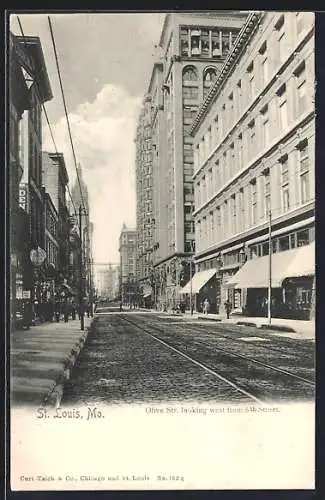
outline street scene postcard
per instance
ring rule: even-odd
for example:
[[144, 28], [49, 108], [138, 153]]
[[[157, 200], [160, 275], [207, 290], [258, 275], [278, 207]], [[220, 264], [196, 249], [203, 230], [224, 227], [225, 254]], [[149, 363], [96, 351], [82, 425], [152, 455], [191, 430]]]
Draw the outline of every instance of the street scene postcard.
[[314, 41], [315, 13], [306, 11], [194, 11], [188, 12], [9, 12], [7, 29], [7, 158], [10, 278], [7, 297], [10, 304], [10, 486], [12, 491], [92, 490], [315, 490], [315, 45]]

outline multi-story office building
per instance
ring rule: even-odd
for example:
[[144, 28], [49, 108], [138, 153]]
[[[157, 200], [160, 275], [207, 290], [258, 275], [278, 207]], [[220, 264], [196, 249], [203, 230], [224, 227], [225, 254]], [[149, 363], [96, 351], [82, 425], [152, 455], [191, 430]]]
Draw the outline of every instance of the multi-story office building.
[[158, 166], [163, 164], [166, 150], [165, 137], [165, 124], [163, 112], [163, 63], [154, 63], [147, 94], [144, 100], [138, 123], [136, 139], [136, 168], [137, 202], [137, 280], [148, 290], [152, 280], [155, 262], [159, 262], [161, 255], [166, 255], [167, 249], [167, 242], [164, 229], [167, 223], [164, 218], [165, 212], [160, 210], [160, 200], [164, 198], [164, 193], [167, 189], [165, 171]]
[[[84, 291], [86, 295], [91, 295], [92, 291], [92, 245], [93, 225], [90, 219], [89, 198], [88, 189], [83, 177], [81, 165], [79, 164], [77, 168], [78, 174], [71, 189], [71, 196], [74, 206], [69, 202], [70, 213], [79, 218], [79, 208], [82, 207], [81, 217], [82, 235], [83, 257], [84, 283]], [[76, 210], [77, 214], [74, 214], [74, 210]]]
[[135, 141], [136, 145], [136, 186], [137, 200], [136, 213], [137, 235], [137, 278], [139, 282], [146, 280], [149, 276], [152, 265], [153, 227], [153, 178], [152, 161], [153, 157], [151, 135], [152, 135], [151, 126], [151, 114], [152, 116], [151, 104], [152, 96], [148, 95], [144, 98], [141, 111], [139, 116]]
[[[266, 315], [269, 278], [269, 260], [271, 260], [272, 302], [274, 314], [307, 318], [312, 298], [314, 275], [314, 149], [315, 143], [314, 86], [315, 82], [314, 59], [314, 14], [307, 12], [261, 12], [250, 14], [208, 95], [201, 106], [190, 130], [194, 138], [195, 165], [194, 169], [196, 253], [195, 260], [198, 273], [194, 279], [200, 280], [200, 272], [205, 271], [206, 278], [212, 280], [212, 300], [222, 307], [227, 298], [234, 307], [253, 315]], [[269, 230], [271, 230], [272, 259], [269, 259]]]
[[120, 266], [120, 293], [122, 302], [128, 302], [134, 299], [127, 290], [130, 288], [129, 284], [132, 283], [132, 288], [136, 281], [136, 258], [137, 236], [137, 230], [132, 228], [127, 228], [125, 224], [123, 224], [119, 240]]
[[158, 301], [169, 307], [174, 306], [179, 299], [182, 269], [194, 252], [194, 224], [192, 216], [194, 202], [193, 183], [193, 139], [189, 133], [189, 127], [201, 102], [219, 73], [222, 65], [233, 45], [247, 14], [220, 11], [197, 13], [170, 13], [166, 15], [160, 39], [161, 63], [154, 70], [150, 88], [150, 96], [156, 95], [155, 100], [150, 100], [153, 106], [152, 117], [152, 134], [160, 131], [160, 141], [155, 141], [156, 149], [152, 149], [157, 171], [153, 203], [155, 213], [153, 230], [155, 237], [152, 248], [152, 260], [155, 267], [154, 280]]

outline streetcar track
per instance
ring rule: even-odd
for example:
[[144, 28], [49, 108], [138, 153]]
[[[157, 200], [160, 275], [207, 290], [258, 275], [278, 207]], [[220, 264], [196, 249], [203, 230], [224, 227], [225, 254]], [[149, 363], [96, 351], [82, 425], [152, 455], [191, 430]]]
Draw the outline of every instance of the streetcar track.
[[[310, 380], [277, 367], [272, 366], [274, 365], [269, 365], [253, 358], [229, 351], [223, 348], [217, 346], [213, 346], [215, 349], [225, 353], [226, 354], [247, 360], [273, 370], [301, 381], [314, 387], [315, 383], [314, 381]], [[257, 347], [270, 351], [278, 352], [283, 353], [280, 349], [262, 345], [257, 345]], [[221, 335], [223, 339], [230, 340], [239, 344], [243, 342], [243, 341], [225, 335]], [[149, 325], [153, 328], [163, 333], [164, 332], [155, 325]], [[200, 343], [204, 345], [208, 345], [205, 341], [194, 341], [194, 343]], [[196, 329], [194, 333], [199, 333], [201, 334], [205, 332], [200, 329]], [[232, 331], [236, 334], [236, 329]], [[215, 332], [206, 332], [212, 334]], [[196, 328], [194, 326], [193, 330]]]
[[[254, 359], [240, 354], [229, 351], [220, 347], [216, 347], [216, 350], [220, 351], [227, 355], [250, 362], [254, 364], [259, 365], [267, 369], [275, 371], [313, 387], [315, 385], [313, 381], [304, 378], [282, 369]], [[135, 326], [151, 336], [162, 343], [175, 350], [180, 354], [185, 357], [198, 364], [200, 363], [195, 360], [182, 352], [175, 348], [167, 342], [160, 339], [151, 333], [146, 329], [142, 326], [140, 326], [132, 321], [123, 317], [124, 320]], [[165, 333], [155, 325], [150, 325], [150, 327], [154, 329], [160, 333]], [[230, 381], [231, 383], [238, 387], [241, 387], [234, 382]], [[207, 370], [212, 370], [209, 368], [202, 364], [202, 367], [207, 368]], [[222, 377], [216, 371], [215, 373], [216, 375]], [[198, 341], [202, 344], [206, 344], [202, 341]], [[228, 383], [228, 378], [224, 380]], [[240, 389], [249, 392], [244, 389]]]
[[[219, 323], [215, 322], [216, 331], [210, 330], [205, 330], [204, 325], [202, 324], [195, 325], [191, 322], [192, 329], [197, 333], [207, 333], [212, 335], [216, 333], [222, 333], [222, 337], [225, 339], [230, 340], [237, 343], [241, 343], [244, 341], [225, 335], [222, 330]], [[256, 344], [258, 348], [264, 349], [269, 351], [271, 350], [275, 352], [284, 353], [281, 349], [260, 344]], [[237, 329], [231, 327], [229, 323], [226, 324], [227, 330], [233, 333], [238, 334], [238, 328], [242, 328], [242, 325], [236, 325]], [[294, 340], [288, 337], [285, 340], [286, 343], [294, 345]], [[185, 323], [185, 319], [181, 318]], [[172, 323], [166, 321], [167, 324]], [[249, 334], [248, 336], [254, 336]], [[225, 325], [223, 323], [223, 328]], [[179, 324], [178, 322], [174, 323]], [[258, 333], [261, 335], [261, 332]]]
[[189, 361], [203, 369], [207, 372], [213, 375], [220, 380], [221, 380], [249, 398], [253, 400], [258, 403], [265, 403], [268, 401], [264, 398], [256, 397], [253, 393], [246, 390], [236, 383], [229, 379], [219, 374], [219, 373], [200, 362], [196, 360], [187, 354], [184, 353], [167, 342], [152, 334], [150, 331], [128, 319], [123, 316], [119, 318], [121, 319], [145, 333], [169, 349], [175, 352]]

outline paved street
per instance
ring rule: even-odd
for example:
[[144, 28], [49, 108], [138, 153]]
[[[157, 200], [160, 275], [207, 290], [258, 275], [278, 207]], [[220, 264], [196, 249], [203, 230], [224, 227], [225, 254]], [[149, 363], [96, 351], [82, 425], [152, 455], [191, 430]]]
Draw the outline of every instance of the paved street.
[[209, 402], [287, 401], [308, 400], [314, 397], [314, 341], [306, 339], [295, 339], [277, 336], [274, 332], [262, 331], [253, 327], [222, 324], [154, 313], [128, 312], [103, 312], [95, 318], [84, 349], [79, 358], [66, 385], [62, 405], [96, 403], [173, 402], [184, 401]]

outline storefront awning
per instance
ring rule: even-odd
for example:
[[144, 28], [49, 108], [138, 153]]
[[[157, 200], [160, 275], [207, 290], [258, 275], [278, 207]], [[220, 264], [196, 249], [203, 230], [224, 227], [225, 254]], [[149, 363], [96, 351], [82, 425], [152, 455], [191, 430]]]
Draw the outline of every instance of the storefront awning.
[[145, 298], [151, 295], [152, 293], [152, 287], [150, 285], [146, 284], [143, 286], [143, 290], [142, 293], [144, 298]]
[[180, 291], [181, 294], [190, 294], [191, 292], [191, 281], [192, 283], [192, 293], [198, 293], [205, 284], [213, 277], [216, 272], [216, 269], [209, 269], [199, 272], [197, 272], [193, 277]]
[[[315, 244], [314, 243], [298, 248], [272, 254], [271, 264], [272, 276], [272, 287], [281, 287], [284, 279], [288, 278], [313, 275], [315, 272]], [[269, 277], [269, 255], [249, 260], [243, 266], [237, 273], [228, 280], [225, 286], [233, 286], [236, 288], [267, 288]]]

